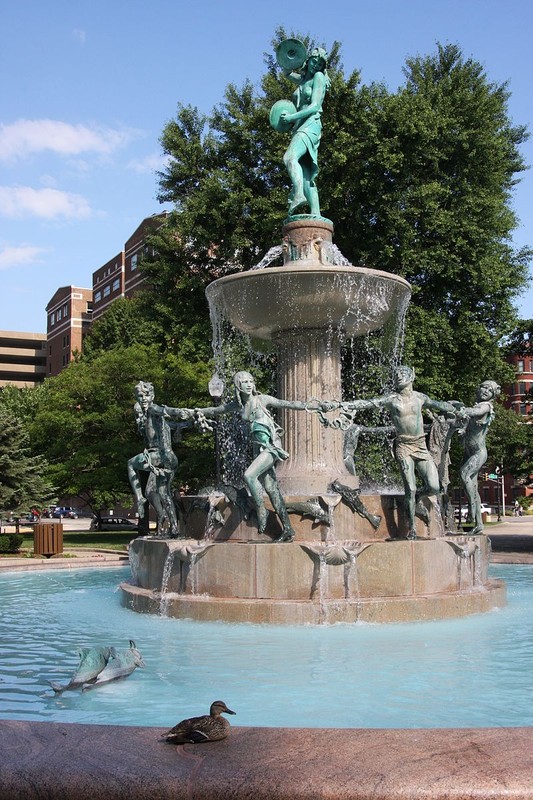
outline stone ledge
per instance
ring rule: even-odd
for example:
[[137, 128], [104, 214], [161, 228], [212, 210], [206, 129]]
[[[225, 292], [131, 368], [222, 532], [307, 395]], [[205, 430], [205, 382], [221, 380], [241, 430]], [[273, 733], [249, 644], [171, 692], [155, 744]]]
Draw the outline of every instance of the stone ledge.
[[75, 569], [89, 567], [113, 567], [129, 565], [129, 557], [126, 552], [116, 551], [98, 551], [68, 550], [72, 557], [57, 555], [50, 558], [43, 557], [21, 558], [10, 558], [0, 559], [0, 572], [45, 570], [54, 569]]
[[[447, 729], [325, 729], [233, 728], [231, 737], [221, 742], [177, 747], [158, 741], [164, 730], [157, 728], [104, 726], [38, 722], [0, 721], [0, 750], [2, 754], [0, 800], [92, 800], [100, 795], [118, 800], [296, 800], [327, 798], [338, 800], [498, 800], [533, 800], [533, 728]], [[169, 726], [175, 721], [176, 714], [169, 713]]]

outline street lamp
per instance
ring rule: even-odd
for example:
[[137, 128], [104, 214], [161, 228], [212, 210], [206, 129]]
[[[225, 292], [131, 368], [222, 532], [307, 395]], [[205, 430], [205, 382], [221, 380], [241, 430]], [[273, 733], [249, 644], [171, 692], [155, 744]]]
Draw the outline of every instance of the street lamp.
[[[223, 394], [225, 386], [224, 382], [215, 370], [208, 384], [208, 389], [210, 396], [213, 400], [215, 405], [219, 404]], [[219, 422], [218, 418], [214, 422], [215, 455], [216, 463], [216, 488], [218, 488], [221, 480], [220, 457]]]

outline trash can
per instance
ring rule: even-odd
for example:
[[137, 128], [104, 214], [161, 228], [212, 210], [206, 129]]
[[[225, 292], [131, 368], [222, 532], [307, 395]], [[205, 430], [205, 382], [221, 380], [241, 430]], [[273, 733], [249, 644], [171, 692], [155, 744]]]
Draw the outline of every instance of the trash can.
[[59, 554], [63, 552], [63, 524], [60, 522], [43, 522], [35, 523], [34, 528], [34, 554], [42, 555], [49, 558], [53, 555]]

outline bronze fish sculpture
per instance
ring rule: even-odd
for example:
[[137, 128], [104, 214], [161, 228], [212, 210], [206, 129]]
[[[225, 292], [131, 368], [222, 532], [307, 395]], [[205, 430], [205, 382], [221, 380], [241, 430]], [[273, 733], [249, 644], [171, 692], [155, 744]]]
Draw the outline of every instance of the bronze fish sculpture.
[[303, 517], [311, 517], [315, 523], [319, 522], [330, 525], [330, 516], [328, 510], [324, 509], [317, 498], [301, 501], [291, 501], [287, 502], [287, 511], [290, 513], [295, 513], [299, 514]]
[[331, 485], [331, 490], [341, 495], [343, 499], [352, 510], [368, 520], [375, 530], [379, 527], [382, 517], [379, 515], [375, 515], [370, 513], [360, 498], [360, 494], [359, 490], [351, 488], [342, 484], [335, 480]]
[[50, 681], [48, 681], [56, 694], [94, 682], [97, 677], [106, 666], [111, 656], [111, 652], [112, 648], [96, 646], [89, 648], [82, 648], [77, 651], [80, 656], [80, 662], [76, 670], [68, 684], [63, 685]]
[[98, 675], [95, 681], [83, 685], [82, 691], [128, 676], [138, 667], [145, 667], [140, 651], [136, 648], [135, 641], [130, 640], [130, 648], [119, 652], [113, 647], [111, 648], [111, 657], [104, 669]]

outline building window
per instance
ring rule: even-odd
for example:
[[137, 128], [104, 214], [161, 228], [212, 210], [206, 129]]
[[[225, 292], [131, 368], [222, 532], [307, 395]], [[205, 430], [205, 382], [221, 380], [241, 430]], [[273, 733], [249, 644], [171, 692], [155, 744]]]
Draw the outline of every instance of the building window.
[[138, 256], [139, 255], [135, 254], [131, 257], [131, 270], [133, 271], [137, 268], [138, 260]]
[[102, 294], [100, 290], [99, 290], [95, 293], [94, 297], [94, 301], [95, 303], [99, 303], [100, 302], [102, 298]]
[[518, 391], [516, 392], [520, 395], [521, 395], [525, 394], [527, 390], [526, 383], [524, 382], [519, 382], [517, 385]]
[[110, 293], [111, 289], [109, 284], [105, 286], [103, 292], [103, 296], [106, 297], [110, 295]]
[[517, 370], [519, 373], [523, 373], [524, 371], [524, 361], [523, 359], [519, 359], [517, 362]]
[[120, 280], [121, 279], [117, 278], [113, 281], [112, 287], [113, 291], [116, 291], [120, 289]]
[[68, 315], [68, 304], [65, 304], [63, 307], [63, 316], [66, 318]]
[[57, 321], [59, 322], [62, 318], [62, 311], [63, 310], [59, 309], [57, 311]]
[[50, 319], [50, 325], [53, 326], [55, 325], [55, 312], [51, 314]]

